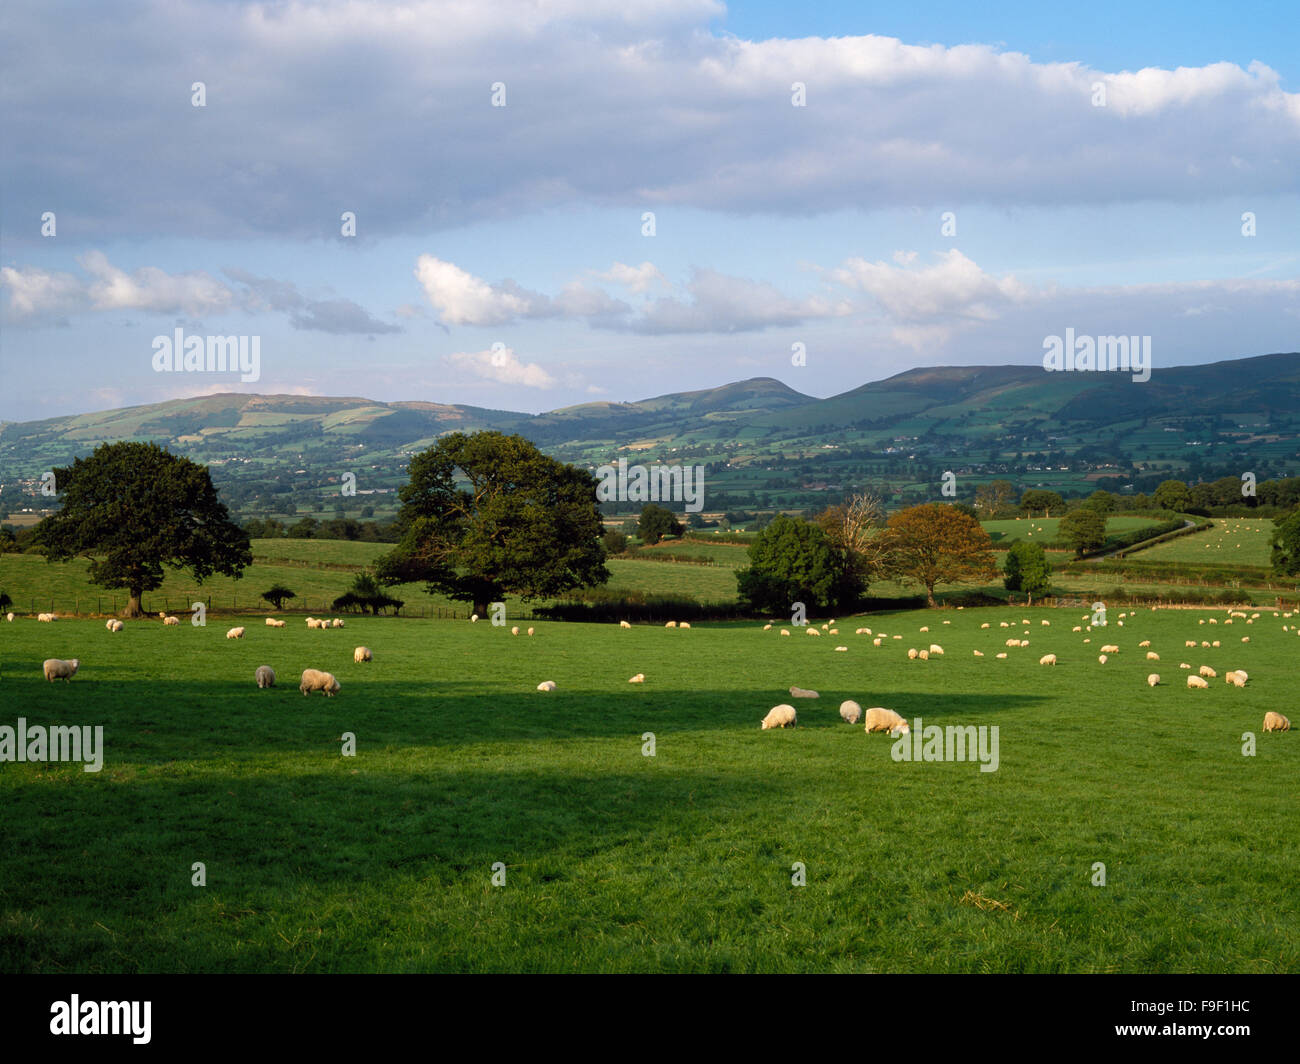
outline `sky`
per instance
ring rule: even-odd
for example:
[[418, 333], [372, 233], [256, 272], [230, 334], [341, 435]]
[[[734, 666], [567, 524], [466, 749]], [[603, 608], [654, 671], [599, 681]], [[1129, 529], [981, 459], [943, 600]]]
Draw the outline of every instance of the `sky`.
[[[29, 420], [230, 390], [448, 402], [535, 412], [591, 401], [626, 401], [768, 376], [823, 397], [921, 365], [1040, 364], [1050, 336], [1149, 335], [1154, 369], [1300, 349], [1300, 19], [1282, 3], [1029, 5], [790, 3], [647, 0], [253, 3], [219, 0], [93, 5], [57, 0], [6, 0], [0, 25], [0, 420]], [[181, 345], [237, 336], [259, 354], [253, 372], [179, 367], [164, 359], [179, 332]]]

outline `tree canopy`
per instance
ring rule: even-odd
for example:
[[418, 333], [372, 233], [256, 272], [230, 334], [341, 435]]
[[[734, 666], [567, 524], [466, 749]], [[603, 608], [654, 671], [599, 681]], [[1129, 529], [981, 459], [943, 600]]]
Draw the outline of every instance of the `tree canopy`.
[[789, 613], [797, 601], [809, 608], [823, 608], [834, 605], [852, 605], [860, 588], [846, 564], [844, 554], [836, 548], [819, 525], [779, 513], [756, 537], [748, 550], [750, 566], [736, 573], [740, 597], [757, 609], [773, 613]]
[[1293, 576], [1300, 574], [1300, 509], [1277, 522], [1271, 542], [1272, 550], [1271, 560], [1275, 572], [1280, 575]]
[[402, 537], [396, 548], [376, 561], [375, 574], [383, 585], [424, 580], [430, 593], [442, 593], [455, 600], [472, 602], [477, 613], [486, 613], [489, 603], [513, 594], [527, 600], [608, 581], [601, 542], [602, 526], [596, 498], [596, 480], [590, 473], [547, 457], [524, 437], [487, 431], [450, 434], [409, 462], [409, 482], [399, 490], [402, 507], [397, 520]]
[[1041, 489], [1029, 489], [1022, 495], [1020, 505], [1022, 511], [1032, 516], [1036, 511], [1042, 511], [1042, 517], [1049, 517], [1053, 512], [1062, 513], [1067, 508], [1062, 496], [1058, 492]]
[[1042, 596], [1051, 589], [1051, 570], [1043, 546], [1017, 540], [1010, 545], [1004, 564], [1004, 585], [1007, 590], [1024, 592], [1031, 602], [1035, 595]]
[[684, 530], [682, 524], [671, 511], [663, 507], [650, 503], [643, 507], [638, 525], [638, 533], [644, 544], [651, 545], [659, 543], [665, 536], [680, 536]]
[[1092, 509], [1078, 509], [1066, 515], [1061, 521], [1059, 529], [1059, 537], [1079, 556], [1098, 549], [1106, 542], [1106, 519], [1104, 515]]
[[253, 560], [248, 536], [230, 517], [213, 486], [208, 469], [151, 443], [124, 442], [100, 445], [89, 457], [76, 459], [70, 467], [54, 469], [55, 486], [62, 499], [62, 509], [38, 524], [34, 539], [46, 548], [47, 561], [65, 561], [77, 556], [90, 557], [89, 580], [102, 587], [127, 589], [129, 597], [123, 616], [141, 616], [141, 595], [162, 586], [165, 566], [188, 570], [199, 584], [215, 572], [238, 579]]
[[933, 503], [913, 506], [897, 512], [888, 520], [886, 572], [901, 580], [918, 583], [925, 588], [929, 605], [935, 605], [934, 588], [938, 583], [954, 583], [996, 576], [997, 571], [989, 535], [974, 518], [950, 505]]

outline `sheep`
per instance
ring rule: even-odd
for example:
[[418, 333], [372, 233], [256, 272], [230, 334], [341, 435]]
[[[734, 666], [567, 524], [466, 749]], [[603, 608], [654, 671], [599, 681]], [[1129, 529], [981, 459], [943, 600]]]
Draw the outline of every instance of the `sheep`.
[[864, 729], [866, 733], [878, 732], [910, 732], [910, 727], [903, 717], [894, 711], [881, 707], [874, 707], [867, 710], [864, 717]]
[[780, 629], [780, 635], [786, 637], [790, 636], [789, 630], [785, 629]]
[[1072, 629], [1072, 633], [1082, 633], [1082, 626], [1074, 626]]
[[765, 631], [769, 630], [773, 627], [771, 623], [767, 623], [769, 624], [764, 625], [763, 630]]
[[256, 684], [259, 689], [264, 689], [272, 687], [275, 685], [276, 678], [274, 670], [268, 665], [260, 665], [255, 672], [255, 678]]
[[1029, 640], [1022, 640], [1018, 643], [1021, 648], [1030, 646]]
[[276, 618], [267, 617], [264, 622], [266, 626], [271, 627], [277, 626]]
[[883, 637], [875, 637], [873, 640], [873, 645], [877, 647], [881, 646], [883, 642]]
[[49, 623], [56, 620], [56, 615], [52, 613], [38, 613], [38, 622], [45, 623]]
[[1203, 641], [1199, 644], [1203, 648], [1209, 648], [1211, 644], [1209, 641]]
[[692, 625], [688, 622], [680, 622], [678, 626], [679, 629], [690, 629]]
[[806, 630], [806, 634], [810, 636], [820, 636], [820, 631], [814, 627], [810, 627]]
[[6, 622], [12, 623], [15, 619], [15, 615], [12, 611], [6, 614]]
[[163, 619], [164, 626], [179, 626], [180, 622], [179, 618], [175, 616], [168, 616]]
[[529, 627], [527, 630], [526, 635], [530, 637], [534, 635], [535, 630], [534, 627]]
[[1007, 657], [1006, 652], [1001, 652], [994, 655], [998, 659], [1006, 659]]
[[849, 648], [846, 646], [837, 646], [835, 649], [836, 652], [847, 652]]
[[828, 630], [830, 626], [829, 623], [823, 623], [821, 626], [822, 630]]
[[479, 616], [477, 613], [473, 613], [470, 618], [470, 623], [475, 623], [479, 620]]
[[1180, 663], [1179, 668], [1183, 670], [1187, 670], [1191, 669], [1191, 665], [1187, 663]]
[[628, 682], [632, 684], [644, 684], [645, 680], [644, 674], [638, 673], [630, 678]]
[[1240, 688], [1244, 688], [1246, 684], [1246, 679], [1236, 671], [1230, 671], [1225, 676], [1225, 683], [1236, 686]]
[[106, 623], [106, 629], [112, 632], [114, 624], [114, 619], [109, 619]]
[[1107, 654], [1112, 654], [1119, 653], [1120, 648], [1116, 645], [1105, 645], [1101, 648], [1101, 652]]
[[1185, 640], [1185, 647], [1189, 648], [1193, 648], [1197, 646], [1197, 642], [1194, 640]]
[[245, 628], [241, 625], [240, 627], [230, 628], [226, 634], [226, 639], [243, 639], [245, 632]]
[[1192, 675], [1187, 676], [1187, 686], [1194, 689], [1198, 688], [1203, 689], [1208, 688], [1208, 682], [1200, 676]]
[[511, 636], [520, 636], [520, 628], [517, 626], [513, 626], [511, 629]]
[[620, 620], [619, 625], [621, 629], [631, 629], [631, 624], [624, 620]]
[[1083, 641], [1084, 645], [1092, 643], [1090, 638], [1086, 638]]
[[1222, 645], [1219, 640], [1214, 640], [1210, 645], [1214, 648], [1218, 648]]
[[1017, 639], [1009, 639], [1005, 641], [1005, 646], [1010, 647], [1018, 647], [1021, 642]]
[[973, 655], [977, 657], [981, 657], [984, 656], [982, 652], [977, 650], [973, 651]]
[[665, 628], [677, 628], [677, 621], [669, 621], [665, 624]]
[[1249, 678], [1247, 672], [1244, 670], [1237, 669], [1239, 670], [1234, 670], [1239, 677], [1243, 680], [1248, 680]]
[[845, 700], [841, 705], [839, 710], [841, 718], [848, 724], [853, 725], [857, 723], [861, 716], [861, 707], [856, 701], [850, 700]]
[[928, 652], [932, 655], [942, 656], [944, 652], [942, 647], [936, 644], [931, 644]]
[[761, 730], [765, 730], [797, 726], [797, 715], [794, 707], [788, 704], [781, 704], [772, 708], [760, 723]]
[[907, 652], [907, 657], [911, 660], [916, 660], [918, 656], [918, 651], [914, 648], [910, 648]]
[[61, 678], [68, 682], [76, 673], [79, 667], [79, 659], [64, 660], [60, 659], [46, 659], [43, 663], [43, 673], [49, 683]]
[[820, 697], [817, 691], [809, 689], [805, 689], [795, 686], [791, 686], [789, 692], [792, 697], [799, 698], [810, 698], [815, 699]]
[[834, 635], [839, 634], [838, 628], [831, 628], [827, 634]]
[[988, 629], [991, 625], [987, 622], [985, 622], [981, 624], [981, 629]]
[[330, 621], [330, 627], [335, 628], [341, 628], [345, 627], [345, 623], [343, 619], [335, 618]]
[[1108, 660], [1108, 656], [1104, 653], [1099, 656], [1098, 660], [1100, 664], [1104, 665]]
[[1250, 637], [1246, 636], [1248, 637], [1243, 637], [1241, 640], [1242, 643], [1249, 643], [1250, 641]]
[[919, 632], [924, 633], [928, 633], [930, 629], [928, 626], [922, 626], [919, 630]]
[[1046, 619], [1042, 619], [1040, 622], [1040, 626], [1050, 626], [1050, 621]]
[[1004, 622], [1000, 622], [1000, 627], [1004, 628], [1008, 628], [1009, 626], [1008, 622], [1002, 621]]
[[927, 650], [920, 650], [918, 656], [920, 660], [928, 660], [929, 654]]
[[1207, 665], [1202, 665], [1199, 670], [1199, 674], [1201, 677], [1212, 678], [1217, 678], [1217, 673], [1213, 668]]
[[372, 652], [369, 647], [359, 646], [354, 649], [354, 663], [360, 663], [369, 662], [373, 660]]
[[1148, 651], [1146, 655], [1146, 660], [1156, 661], [1160, 660], [1159, 654], [1152, 651]]
[[554, 681], [549, 680], [541, 682], [537, 687], [537, 691], [544, 691], [548, 692], [556, 690], [556, 685]]
[[1151, 644], [1150, 640], [1144, 640], [1139, 643], [1139, 648], [1150, 648]]
[[1280, 713], [1270, 711], [1265, 714], [1263, 725], [1263, 730], [1267, 732], [1274, 731], [1287, 731], [1291, 729], [1291, 725], [1289, 719]]
[[106, 623], [106, 628], [111, 634], [121, 630], [125, 626], [122, 621], [115, 619], [109, 619]]
[[1159, 674], [1148, 674], [1147, 681], [1148, 686], [1153, 687], [1157, 686], [1161, 682]]
[[1057, 658], [1055, 654], [1047, 654], [1040, 658], [1039, 664], [1045, 666], [1055, 666], [1057, 663]]
[[340, 690], [340, 685], [336, 678], [330, 673], [313, 669], [305, 669], [301, 675], [300, 690], [305, 697], [311, 691], [322, 690], [327, 697], [331, 697]]

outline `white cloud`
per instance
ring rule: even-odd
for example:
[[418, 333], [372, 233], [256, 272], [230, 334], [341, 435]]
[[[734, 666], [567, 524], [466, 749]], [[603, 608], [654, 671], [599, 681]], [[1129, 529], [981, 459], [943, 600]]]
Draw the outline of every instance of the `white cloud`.
[[495, 345], [491, 349], [474, 352], [456, 352], [446, 356], [450, 363], [479, 377], [504, 385], [519, 385], [532, 388], [547, 389], [556, 387], [556, 380], [538, 363], [521, 363], [512, 349], [503, 345]]
[[1025, 301], [1031, 292], [1012, 276], [995, 279], [957, 249], [938, 254], [938, 263], [930, 267], [912, 268], [917, 256], [895, 253], [895, 260], [906, 264], [899, 266], [852, 257], [840, 267], [826, 272], [828, 277], [845, 286], [872, 296], [895, 322], [915, 325], [960, 319], [994, 320], [1005, 305]]
[[415, 275], [443, 323], [449, 325], [490, 325], [505, 324], [519, 317], [545, 316], [550, 310], [544, 297], [519, 288], [511, 282], [492, 285], [455, 265], [423, 253], [417, 260]]
[[646, 261], [636, 267], [617, 262], [607, 271], [596, 274], [598, 279], [623, 286], [638, 294], [644, 293], [657, 284], [667, 286], [666, 278], [653, 263]]

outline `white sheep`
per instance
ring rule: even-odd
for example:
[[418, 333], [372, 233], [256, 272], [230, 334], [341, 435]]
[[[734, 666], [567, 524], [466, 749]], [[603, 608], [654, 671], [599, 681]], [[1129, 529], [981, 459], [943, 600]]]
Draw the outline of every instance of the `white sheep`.
[[1022, 640], [1018, 643], [1021, 648], [1030, 646], [1029, 640]]
[[1149, 674], [1147, 678], [1148, 686], [1153, 687], [1157, 686], [1160, 682], [1160, 676], [1157, 674]]
[[1050, 626], [1050, 621], [1046, 619], [1042, 619], [1040, 623], [1042, 627], [1043, 626]]
[[677, 628], [677, 621], [669, 621], [665, 623], [665, 628]]
[[274, 670], [269, 665], [260, 665], [255, 672], [255, 678], [256, 684], [259, 689], [266, 689], [274, 686], [276, 679]]
[[513, 626], [511, 629], [512, 636], [520, 636], [520, 628], [517, 626]]
[[372, 652], [369, 647], [359, 646], [354, 649], [354, 663], [359, 663], [370, 662], [373, 658]]
[[15, 615], [12, 611], [6, 614], [6, 621], [12, 623], [15, 619]]
[[1194, 675], [1187, 676], [1187, 687], [1195, 689], [1203, 689], [1208, 688], [1208, 683], [1204, 678]]
[[51, 682], [59, 678], [69, 681], [76, 673], [79, 667], [79, 659], [64, 660], [60, 659], [46, 659], [43, 663], [43, 670], [45, 678]]
[[628, 682], [634, 684], [644, 684], [645, 680], [644, 674], [638, 673], [630, 678]]
[[277, 623], [275, 618], [267, 617], [264, 622], [266, 626], [275, 627]]
[[1207, 665], [1202, 665], [1199, 670], [1200, 677], [1213, 678], [1217, 678], [1217, 673], [1213, 668]]
[[839, 712], [842, 719], [847, 723], [851, 725], [856, 724], [859, 720], [861, 716], [861, 706], [855, 701], [851, 700], [847, 700], [841, 703]]
[[790, 632], [786, 629], [780, 629], [780, 636], [790, 636]]
[[807, 635], [812, 636], [820, 636], [820, 631], [814, 627], [809, 627], [806, 631]]
[[168, 616], [163, 619], [164, 626], [179, 626], [180, 622], [179, 618], [175, 616]]
[[774, 626], [770, 623], [767, 624], [763, 626], [763, 628], [764, 632], [765, 631], [769, 630]]
[[540, 683], [537, 687], [537, 691], [545, 691], [547, 692], [556, 690], [556, 685], [554, 681], [548, 680]]
[[1021, 644], [1019, 639], [1009, 639], [1005, 641], [1005, 646], [1010, 647], [1017, 647]]
[[620, 628], [625, 629], [631, 629], [631, 624], [624, 620], [620, 620], [619, 624]]
[[799, 698], [810, 698], [815, 699], [820, 697], [817, 691], [809, 689], [805, 689], [795, 686], [791, 686], [789, 692], [792, 697]]
[[534, 635], [535, 630], [534, 627], [529, 627], [527, 630], [526, 635], [530, 637]]
[[1071, 629], [1073, 633], [1082, 633], [1082, 626], [1075, 626]]
[[1218, 640], [1214, 640], [1210, 645], [1214, 648], [1218, 648], [1221, 646], [1221, 642]]
[[679, 629], [690, 629], [691, 627], [690, 622], [680, 622], [678, 626]]
[[335, 628], [341, 628], [345, 627], [345, 623], [343, 619], [335, 618], [330, 621], [330, 627]]
[[990, 626], [989, 622], [985, 622], [980, 625], [981, 629], [988, 629]]
[[883, 643], [883, 637], [876, 636], [878, 637], [873, 638], [873, 646], [880, 647]]
[[1148, 648], [1152, 645], [1150, 640], [1144, 640], [1139, 643], [1139, 648]]
[[976, 650], [972, 653], [976, 657], [980, 657], [984, 656], [983, 652]]
[[56, 620], [56, 615], [52, 613], [38, 613], [38, 622], [45, 623], [50, 623]]
[[1057, 663], [1057, 658], [1055, 654], [1047, 654], [1040, 658], [1039, 664], [1045, 666], [1055, 666]]
[[1103, 665], [1108, 661], [1108, 655], [1104, 654], [1099, 655], [1098, 662]]
[[999, 652], [994, 656], [998, 659], [1006, 659], [1008, 655], [1005, 651], [1003, 652]]
[[1185, 640], [1185, 648], [1195, 648], [1197, 645], [1197, 641], [1193, 640]]
[[113, 618], [106, 621], [106, 628], [109, 632], [113, 631], [114, 622]]
[[781, 704], [772, 708], [760, 723], [761, 730], [790, 727], [797, 726], [797, 715], [794, 707], [788, 704]]
[[1246, 685], [1246, 678], [1235, 671], [1229, 671], [1225, 676], [1225, 682], [1243, 689]]
[[310, 691], [322, 690], [327, 697], [331, 697], [340, 690], [340, 685], [336, 678], [330, 673], [313, 669], [305, 669], [301, 675], [300, 690], [305, 697]]
[[240, 627], [230, 628], [226, 634], [226, 639], [243, 639], [245, 632], [245, 628], [241, 625]]
[[849, 648], [846, 646], [837, 646], [835, 649], [836, 652], [847, 652]]
[[1158, 653], [1152, 651], [1148, 651], [1146, 655], [1147, 660], [1155, 661], [1159, 661], [1160, 657]]
[[929, 653], [933, 656], [942, 656], [944, 652], [942, 647], [936, 644], [932, 644], [929, 648]]
[[929, 656], [928, 651], [923, 649], [919, 651], [918, 658], [921, 660], [928, 660]]
[[922, 626], [919, 630], [919, 632], [924, 633], [928, 633], [930, 629], [928, 626]]
[[1277, 712], [1270, 711], [1265, 714], [1263, 726], [1263, 730], [1267, 732], [1276, 731], [1289, 731], [1291, 728], [1291, 724], [1288, 718]]
[[839, 634], [838, 628], [830, 628], [828, 634], [835, 635]]
[[1250, 641], [1250, 637], [1246, 636], [1248, 637], [1242, 637], [1241, 642], [1244, 643], [1249, 643]]
[[911, 660], [916, 660], [918, 656], [918, 651], [914, 648], [910, 648], [907, 652], [907, 657]]
[[872, 707], [865, 712], [864, 719], [864, 729], [866, 733], [879, 732], [895, 732], [910, 733], [910, 727], [903, 717], [894, 711], [883, 707]]
[[479, 616], [477, 613], [473, 613], [470, 618], [470, 623], [475, 623], [479, 620]]
[[1101, 652], [1107, 654], [1114, 654], [1119, 653], [1120, 648], [1116, 645], [1105, 645], [1101, 648]]

